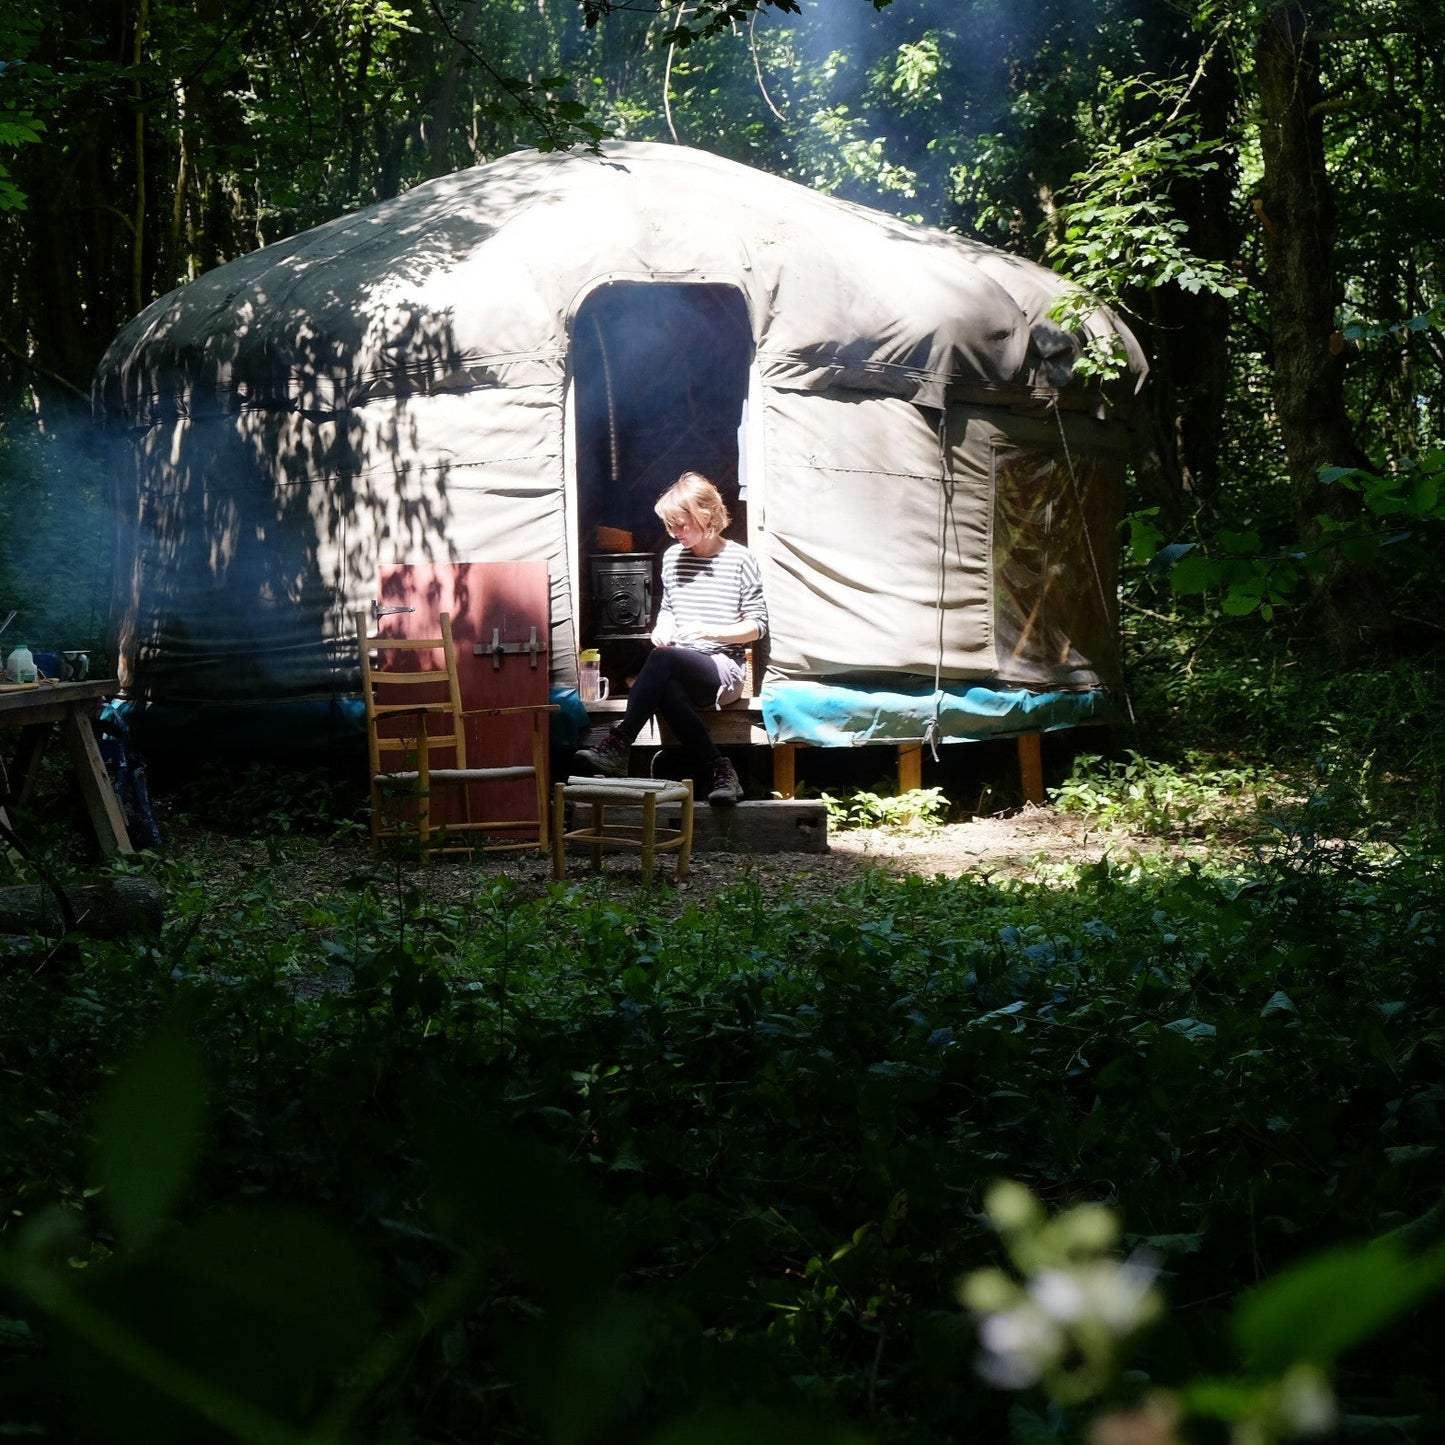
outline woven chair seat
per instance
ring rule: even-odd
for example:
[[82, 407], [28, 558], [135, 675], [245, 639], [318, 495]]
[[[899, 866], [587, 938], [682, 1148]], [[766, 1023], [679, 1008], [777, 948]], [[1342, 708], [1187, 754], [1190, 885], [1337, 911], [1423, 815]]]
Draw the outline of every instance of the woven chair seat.
[[[571, 777], [554, 785], [552, 829], [553, 878], [561, 880], [565, 874], [565, 855], [567, 843], [584, 844], [590, 849], [593, 871], [601, 870], [604, 851], [622, 848], [640, 850], [644, 884], [652, 882], [656, 854], [669, 852], [677, 854], [676, 877], [682, 880], [687, 874], [692, 846], [694, 797], [692, 782], [642, 778]], [[676, 828], [658, 824], [657, 813], [660, 806], [680, 804], [680, 821]], [[565, 825], [569, 805], [582, 812], [587, 821]], [[622, 818], [608, 812], [609, 808], [626, 810]]]

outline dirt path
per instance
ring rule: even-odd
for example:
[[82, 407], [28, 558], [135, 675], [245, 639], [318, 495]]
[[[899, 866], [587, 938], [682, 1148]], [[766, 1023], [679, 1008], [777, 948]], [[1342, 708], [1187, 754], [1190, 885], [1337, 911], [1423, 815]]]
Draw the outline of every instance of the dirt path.
[[[1076, 864], [1161, 850], [1160, 841], [1102, 829], [1095, 820], [1030, 806], [1016, 813], [953, 824], [904, 830], [887, 828], [831, 830], [827, 853], [694, 853], [689, 878], [679, 887], [674, 884], [673, 859], [659, 860], [660, 901], [669, 896], [682, 903], [702, 901], [742, 879], [752, 879], [770, 892], [813, 890], [826, 895], [874, 870], [927, 877], [983, 874], [992, 877], [1032, 877], [1049, 865]], [[462, 902], [475, 895], [489, 878], [508, 878], [524, 897], [542, 897], [552, 885], [549, 860], [531, 851], [438, 862], [428, 869], [404, 868], [404, 879], [440, 902]], [[364, 839], [344, 843], [304, 845], [289, 851], [286, 866], [272, 876], [298, 899], [319, 896], [359, 872], [390, 870], [391, 865], [373, 858]], [[624, 851], [606, 856], [603, 877], [623, 895], [641, 889], [638, 855]], [[223, 851], [230, 866], [242, 872], [264, 859], [264, 846], [256, 840], [237, 840]], [[570, 858], [568, 882], [585, 883], [591, 876], [584, 854]]]

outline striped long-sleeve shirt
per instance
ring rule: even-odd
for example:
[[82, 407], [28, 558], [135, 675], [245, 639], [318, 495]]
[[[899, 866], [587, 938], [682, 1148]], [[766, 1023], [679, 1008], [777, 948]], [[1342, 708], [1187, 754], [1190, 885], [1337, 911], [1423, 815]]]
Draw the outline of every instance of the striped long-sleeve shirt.
[[712, 557], [702, 557], [676, 544], [668, 548], [663, 557], [661, 613], [671, 614], [679, 643], [706, 653], [724, 653], [741, 664], [745, 654], [745, 646], [692, 640], [692, 633], [732, 626], [744, 620], [757, 623], [760, 638], [767, 633], [768, 621], [759, 565], [751, 550], [725, 539], [723, 548]]

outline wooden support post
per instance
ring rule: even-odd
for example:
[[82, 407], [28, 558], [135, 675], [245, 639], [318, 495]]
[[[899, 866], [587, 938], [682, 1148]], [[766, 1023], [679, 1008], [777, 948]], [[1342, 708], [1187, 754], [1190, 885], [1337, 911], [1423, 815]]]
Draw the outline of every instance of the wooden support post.
[[794, 799], [796, 789], [796, 745], [791, 743], [779, 743], [772, 748], [773, 779], [773, 791], [784, 799]]
[[922, 744], [901, 744], [898, 749], [898, 786], [900, 794], [920, 789], [922, 785]]
[[1017, 743], [1023, 798], [1031, 804], [1042, 805], [1045, 799], [1042, 762], [1041, 733], [1019, 735]]

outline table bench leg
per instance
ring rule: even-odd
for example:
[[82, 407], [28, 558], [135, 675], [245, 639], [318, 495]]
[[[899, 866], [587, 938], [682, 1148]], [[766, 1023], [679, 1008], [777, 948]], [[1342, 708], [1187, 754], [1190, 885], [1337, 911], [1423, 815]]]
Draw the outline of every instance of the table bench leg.
[[102, 854], [108, 856], [116, 852], [132, 852], [132, 847], [123, 811], [105, 767], [90, 718], [75, 709], [66, 712], [61, 725], [89, 819]]

